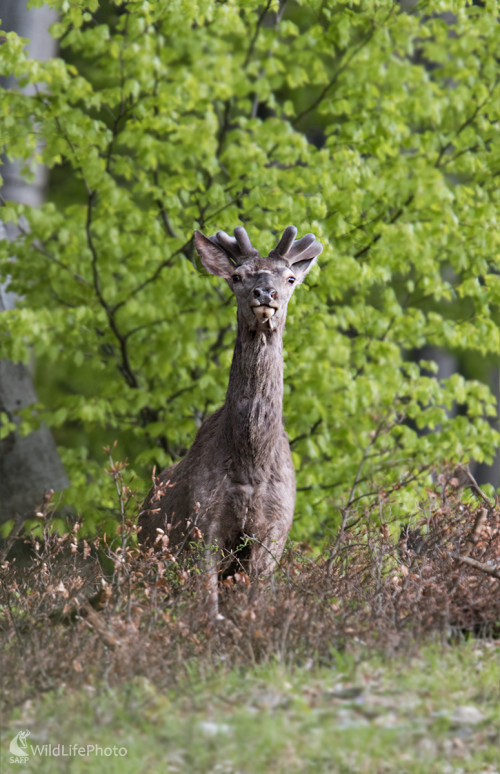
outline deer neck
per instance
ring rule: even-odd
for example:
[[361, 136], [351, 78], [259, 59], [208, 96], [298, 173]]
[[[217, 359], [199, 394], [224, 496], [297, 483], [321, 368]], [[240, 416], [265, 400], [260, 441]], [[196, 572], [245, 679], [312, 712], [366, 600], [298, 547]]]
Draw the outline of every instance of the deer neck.
[[281, 442], [283, 430], [282, 410], [283, 404], [283, 325], [270, 332], [251, 331], [239, 317], [237, 336], [230, 373], [229, 382], [225, 405], [226, 427], [232, 458], [240, 460], [242, 465], [249, 468], [262, 467], [269, 463], [271, 454], [276, 445]]

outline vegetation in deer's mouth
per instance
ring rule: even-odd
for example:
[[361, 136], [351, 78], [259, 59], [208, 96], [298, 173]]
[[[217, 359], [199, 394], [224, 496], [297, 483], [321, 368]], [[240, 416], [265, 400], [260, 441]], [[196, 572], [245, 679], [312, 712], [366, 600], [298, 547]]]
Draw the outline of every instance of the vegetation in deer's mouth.
[[275, 307], [273, 307], [266, 305], [260, 305], [252, 307], [255, 315], [261, 322], [264, 322], [271, 319], [277, 311]]

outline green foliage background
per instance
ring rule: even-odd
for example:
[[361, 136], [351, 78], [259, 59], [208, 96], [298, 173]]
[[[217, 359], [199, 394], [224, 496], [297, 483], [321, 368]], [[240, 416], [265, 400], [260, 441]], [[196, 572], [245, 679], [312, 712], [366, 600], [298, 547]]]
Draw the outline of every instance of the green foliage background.
[[[418, 2], [410, 13], [391, 0], [236, 1], [50, 0], [61, 16], [52, 33], [60, 40], [62, 57], [44, 63], [27, 59], [23, 41], [10, 32], [0, 47], [0, 74], [41, 86], [34, 97], [15, 91], [1, 91], [2, 143], [9, 157], [25, 159], [27, 175], [33, 155], [53, 170], [48, 202], [38, 210], [4, 201], [0, 217], [21, 224], [23, 234], [14, 244], [0, 243], [0, 275], [11, 274], [11, 287], [23, 298], [15, 310], [0, 315], [1, 356], [26, 361], [34, 351], [41, 404], [23, 415], [24, 432], [42, 419], [52, 426], [73, 485], [63, 497], [82, 514], [89, 529], [110, 519], [113, 489], [103, 470], [103, 445], [118, 440], [118, 454], [129, 458], [136, 485], [145, 494], [153, 464], [164, 466], [184, 453], [201, 421], [223, 402], [234, 338], [236, 312], [227, 287], [199, 272], [191, 241], [194, 227], [208, 234], [243, 223], [261, 252], [269, 251], [286, 225], [296, 223], [300, 234], [312, 231], [326, 245], [318, 266], [291, 301], [285, 341], [286, 420], [299, 479], [295, 535], [303, 538], [335, 526], [341, 505], [381, 488], [398, 493], [393, 508], [410, 514], [421, 485], [413, 476], [445, 460], [491, 460], [497, 439], [486, 418], [496, 413], [488, 387], [457, 375], [440, 382], [431, 375], [432, 366], [409, 358], [427, 343], [480, 358], [498, 356], [500, 341], [498, 306], [500, 298], [498, 211], [500, 159], [499, 2], [488, 0], [479, 7], [462, 0]], [[462, 409], [457, 417], [445, 413], [456, 401]], [[441, 14], [453, 12], [453, 24]]]

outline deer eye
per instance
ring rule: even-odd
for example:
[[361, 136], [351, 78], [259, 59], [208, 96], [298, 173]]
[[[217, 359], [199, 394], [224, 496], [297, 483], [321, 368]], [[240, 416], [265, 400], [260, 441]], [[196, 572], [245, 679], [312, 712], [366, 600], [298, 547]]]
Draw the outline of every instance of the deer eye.
[[237, 274], [233, 274], [232, 277], [232, 281], [235, 283], [241, 282], [241, 276]]
[[296, 278], [292, 276], [288, 277], [288, 283], [290, 284], [294, 284], [296, 282]]

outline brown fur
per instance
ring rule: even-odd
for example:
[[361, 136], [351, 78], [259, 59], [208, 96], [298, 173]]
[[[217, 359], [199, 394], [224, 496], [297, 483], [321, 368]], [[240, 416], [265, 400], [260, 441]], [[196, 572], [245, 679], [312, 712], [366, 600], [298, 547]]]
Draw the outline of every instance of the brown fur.
[[[261, 258], [251, 245], [243, 229], [235, 229], [235, 239], [221, 232], [210, 239], [195, 231], [195, 244], [205, 268], [227, 280], [238, 301], [238, 329], [225, 403], [199, 429], [193, 444], [184, 458], [161, 473], [157, 484], [149, 492], [139, 518], [139, 541], [147, 546], [155, 545], [160, 530], [167, 534], [170, 550], [179, 550], [200, 532], [207, 547], [208, 566], [212, 568], [212, 591], [216, 586], [216, 571], [228, 573], [241, 568], [254, 577], [271, 572], [281, 555], [292, 524], [295, 500], [295, 477], [289, 446], [282, 419], [283, 383], [282, 339], [288, 302], [295, 284], [300, 283], [323, 248], [310, 234], [294, 243], [296, 228], [288, 227], [278, 246], [268, 258]], [[220, 561], [228, 556], [229, 567]]]

